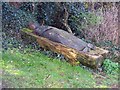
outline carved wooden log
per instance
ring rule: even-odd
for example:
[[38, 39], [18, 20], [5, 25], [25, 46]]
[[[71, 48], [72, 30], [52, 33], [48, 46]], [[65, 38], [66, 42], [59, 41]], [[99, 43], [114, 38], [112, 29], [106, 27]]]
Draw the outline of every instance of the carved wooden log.
[[36, 40], [42, 48], [47, 49], [48, 49], [55, 52], [63, 55], [67, 58], [68, 58], [69, 62], [73, 65], [76, 65], [78, 61], [79, 62], [83, 64], [92, 68], [95, 68], [96, 69], [101, 66], [102, 63], [104, 59], [108, 52], [108, 51], [98, 47], [97, 46], [95, 50], [90, 50], [90, 52], [86, 52], [78, 51], [74, 49], [68, 47], [62, 44], [54, 42], [46, 38], [39, 36], [36, 35], [31, 32], [29, 31], [31, 30], [24, 28], [26, 29], [24, 29], [21, 31], [27, 34], [28, 35], [33, 37], [31, 38], [35, 38]]

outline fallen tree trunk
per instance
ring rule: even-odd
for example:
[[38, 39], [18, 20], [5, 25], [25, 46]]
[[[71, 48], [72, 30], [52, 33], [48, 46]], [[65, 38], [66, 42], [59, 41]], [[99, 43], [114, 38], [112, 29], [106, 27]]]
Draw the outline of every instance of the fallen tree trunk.
[[78, 51], [74, 49], [68, 47], [62, 44], [54, 42], [46, 38], [33, 34], [29, 29], [26, 28], [21, 31], [30, 36], [32, 36], [33, 39], [33, 36], [42, 48], [50, 50], [63, 55], [67, 58], [72, 65], [76, 65], [78, 61], [83, 64], [92, 68], [96, 68], [100, 67], [104, 59], [104, 58], [108, 52], [108, 51], [98, 47], [97, 46], [95, 50], [90, 50], [90, 52], [86, 52]]

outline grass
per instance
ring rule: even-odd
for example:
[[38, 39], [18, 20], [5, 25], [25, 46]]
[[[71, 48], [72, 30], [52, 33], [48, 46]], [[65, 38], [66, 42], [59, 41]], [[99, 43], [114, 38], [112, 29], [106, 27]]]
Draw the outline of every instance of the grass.
[[[5, 85], [8, 87], [12, 87], [17, 88], [19, 87], [24, 88], [85, 88], [104, 87], [108, 87], [105, 85], [107, 85], [105, 81], [100, 85], [97, 85], [96, 80], [91, 72], [82, 68], [79, 66], [71, 66], [69, 63], [65, 62], [61, 62], [60, 60], [56, 59], [50, 58], [47, 56], [36, 51], [30, 52], [22, 51], [22, 52], [17, 49], [14, 49], [10, 50], [10, 49], [6, 51], [3, 51], [2, 55], [2, 59], [0, 65], [3, 69], [3, 78], [2, 76]], [[110, 78], [109, 80], [111, 80]]]

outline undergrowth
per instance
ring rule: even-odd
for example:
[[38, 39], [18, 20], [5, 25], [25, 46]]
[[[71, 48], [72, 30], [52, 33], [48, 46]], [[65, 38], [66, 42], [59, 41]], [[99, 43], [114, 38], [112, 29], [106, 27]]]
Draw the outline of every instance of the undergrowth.
[[118, 74], [119, 68], [119, 64], [114, 62], [109, 59], [105, 59], [105, 61], [103, 63], [103, 68], [106, 73], [111, 74]]

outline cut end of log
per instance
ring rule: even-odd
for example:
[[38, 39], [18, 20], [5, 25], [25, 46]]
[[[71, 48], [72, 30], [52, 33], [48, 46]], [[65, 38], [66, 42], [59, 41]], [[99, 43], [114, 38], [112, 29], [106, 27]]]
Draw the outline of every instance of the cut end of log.
[[[80, 55], [80, 60], [81, 58], [84, 59], [80, 61], [81, 63], [95, 69], [99, 68], [102, 64], [107, 55], [108, 55], [109, 51], [107, 50], [101, 49], [103, 48], [96, 47], [96, 49], [94, 50], [90, 50], [90, 52], [86, 53], [84, 53], [85, 57], [82, 57], [82, 55]], [[78, 58], [78, 60], [79, 60], [79, 59]]]

